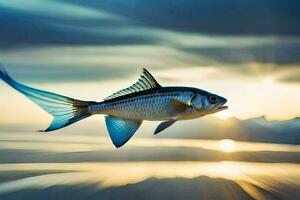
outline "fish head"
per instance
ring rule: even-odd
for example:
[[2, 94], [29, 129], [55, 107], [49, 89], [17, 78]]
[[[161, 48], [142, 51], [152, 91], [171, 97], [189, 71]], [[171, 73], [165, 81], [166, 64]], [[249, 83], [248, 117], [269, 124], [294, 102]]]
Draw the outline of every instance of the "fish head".
[[197, 111], [202, 113], [204, 115], [211, 114], [224, 110], [228, 108], [229, 107], [224, 105], [227, 103], [227, 99], [221, 96], [204, 91], [200, 91], [195, 94], [191, 101], [192, 105]]

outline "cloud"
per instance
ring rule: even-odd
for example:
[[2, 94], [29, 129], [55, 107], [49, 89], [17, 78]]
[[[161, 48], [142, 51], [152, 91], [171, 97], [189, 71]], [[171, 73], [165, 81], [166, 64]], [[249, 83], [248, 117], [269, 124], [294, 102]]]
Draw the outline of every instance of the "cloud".
[[[160, 69], [183, 68], [210, 67], [218, 69], [219, 73], [228, 74], [233, 74], [236, 76], [247, 76], [252, 75], [257, 76], [257, 70], [267, 75], [279, 75], [278, 80], [285, 81], [282, 77], [288, 72], [292, 71], [298, 74], [295, 68], [300, 61], [297, 51], [300, 51], [300, 43], [299, 39], [266, 37], [262, 39], [258, 37], [253, 37], [249, 38], [245, 37], [232, 38], [220, 37], [215, 38], [201, 35], [192, 35], [193, 39], [189, 40], [190, 34], [176, 33], [157, 30], [146, 30], [142, 29], [139, 31], [144, 31], [145, 38], [140, 41], [131, 30], [123, 31], [120, 29], [119, 33], [113, 32], [106, 42], [103, 38], [97, 41], [99, 45], [89, 44], [91, 38], [77, 40], [81, 44], [75, 45], [65, 44], [55, 45], [63, 38], [53, 38], [59, 40], [50, 42], [48, 37], [39, 39], [29, 37], [31, 41], [26, 41], [31, 44], [27, 47], [11, 48], [4, 48], [0, 49], [0, 59], [10, 70], [22, 72], [24, 77], [36, 74], [41, 74], [44, 78], [46, 73], [49, 80], [79, 81], [113, 79], [127, 76], [131, 76], [133, 71], [137, 71], [142, 67], [149, 67], [153, 69]], [[37, 45], [39, 46], [32, 45], [36, 42], [39, 43], [43, 41], [50, 44], [45, 46]], [[39, 76], [33, 76], [33, 80], [37, 80]], [[118, 38], [119, 43], [112, 38]], [[73, 70], [71, 75], [69, 70]], [[131, 38], [135, 38], [131, 42]], [[40, 41], [32, 41], [37, 39]]]
[[238, 64], [257, 63], [266, 64], [270, 63], [278, 66], [283, 65], [291, 65], [300, 63], [300, 57], [298, 56], [300, 51], [300, 40], [295, 40], [297, 41], [291, 42], [287, 41], [278, 43], [274, 42], [273, 44], [263, 44], [249, 47], [245, 46], [241, 47], [232, 47], [229, 45], [226, 47], [199, 48], [185, 48], [184, 50], [195, 54], [199, 54], [207, 57], [220, 63], [229, 64]]
[[[168, 37], [175, 37], [170, 33], [191, 33], [180, 38], [176, 43], [185, 43], [194, 44], [194, 39], [196, 44], [204, 44], [208, 42], [223, 44], [227, 44], [232, 36], [261, 36], [265, 35], [274, 36], [299, 36], [298, 32], [293, 33], [293, 29], [300, 29], [292, 25], [300, 15], [293, 15], [294, 12], [289, 1], [283, 1], [275, 3], [269, 0], [264, 0], [258, 3], [255, 1], [229, 2], [223, 3], [217, 0], [209, 1], [166, 1], [162, 2], [157, 0], [149, 2], [144, 2], [133, 0], [127, 2], [121, 1], [117, 1], [113, 3], [106, 1], [97, 2], [93, 1], [88, 2], [80, 0], [74, 1], [51, 1], [31, 0], [25, 4], [17, 0], [5, 2], [0, 3], [1, 17], [1, 29], [5, 31], [0, 39], [10, 45], [15, 41], [15, 45], [24, 43], [28, 39], [27, 44], [35, 44], [35, 41], [40, 41], [40, 44], [54, 43], [81, 44], [85, 43], [104, 44], [116, 43], [123, 44], [126, 40], [125, 34], [133, 37], [127, 38], [127, 40], [135, 41], [144, 37], [155, 39], [159, 42], [157, 35], [163, 37], [164, 41], [168, 41]], [[212, 35], [227, 36], [226, 39], [219, 39], [215, 37], [210, 41], [205, 38], [198, 40], [192, 34], [196, 35]], [[248, 43], [249, 45], [252, 39], [248, 38], [245, 41], [240, 40], [241, 44]], [[282, 33], [272, 29], [278, 29], [285, 32]], [[250, 28], [253, 21], [255, 27]], [[155, 16], [152, 11], [155, 7]], [[270, 30], [265, 30], [266, 34], [263, 34], [265, 28]], [[284, 27], [279, 27], [282, 22]], [[28, 33], [31, 37], [25, 37]], [[264, 24], [265, 19], [268, 23]], [[264, 12], [265, 9], [270, 12]], [[161, 30], [158, 34], [157, 30]], [[15, 33], [23, 33], [18, 35]], [[260, 40], [264, 43], [264, 39]]]
[[[148, 66], [161, 69], [210, 66], [225, 72], [233, 72], [242, 76], [253, 76], [252, 66], [256, 65], [259, 71], [266, 71], [271, 75], [277, 72], [278, 67], [288, 71], [299, 64], [300, 41], [298, 32], [299, 26], [294, 26], [294, 22], [300, 15], [296, 14], [297, 6], [292, 6], [290, 0], [277, 2], [267, 0], [259, 1], [224, 2], [215, 0], [211, 1], [159, 1], [143, 2], [135, 0], [125, 1], [100, 1], [49, 1], [31, 0], [26, 4], [16, 0], [0, 3], [0, 60], [10, 68], [23, 72], [48, 73], [52, 80], [78, 81], [110, 79], [129, 76], [132, 71], [142, 67]], [[297, 78], [288, 76], [283, 71], [277, 80], [298, 83]], [[68, 73], [69, 68], [73, 70], [72, 77]]]
[[40, 16], [56, 18], [61, 19], [102, 19], [100, 18], [107, 19], [114, 17], [109, 14], [95, 9], [60, 1], [42, 0], [29, 0], [25, 2], [21, 0], [13, 0], [9, 1], [0, 1], [0, 7], [3, 7], [11, 9], [28, 13], [32, 15], [36, 15]]
[[[140, 44], [154, 43], [154, 41], [141, 36], [137, 37], [129, 37], [125, 35], [115, 34], [107, 31], [103, 31], [103, 29], [108, 29], [112, 26], [125, 26], [122, 21], [113, 19], [115, 18], [93, 20], [89, 21], [83, 20], [70, 20], [64, 19], [60, 20], [56, 19], [32, 15], [27, 13], [13, 11], [4, 9], [0, 7], [1, 16], [0, 23], [1, 30], [0, 37], [0, 45], [3, 48], [14, 48], [26, 46], [47, 45], [62, 45], [66, 44], [73, 45], [95, 45], [99, 44], [104, 45]], [[95, 26], [98, 26], [98, 31], [95, 31]]]
[[162, 1], [158, 0], [148, 1], [131, 0], [127, 1], [118, 0], [113, 3], [109, 0], [97, 2], [98, 1], [87, 2], [83, 0], [75, 0], [74, 3], [87, 6], [100, 8], [134, 20], [148, 27], [153, 27], [176, 31], [213, 34], [222, 35], [293, 35], [300, 36], [300, 28], [298, 25], [300, 18], [299, 10], [300, 6], [300, 2], [296, 2], [292, 0], [281, 1], [265, 0], [226, 1], [214, 0], [204, 0], [200, 1], [192, 0], [179, 1], [169, 0]]
[[27, 78], [31, 80], [58, 81], [89, 81], [96, 80], [119, 79], [126, 77], [130, 77], [140, 72], [143, 67], [147, 67], [152, 69], [165, 68], [174, 68], [189, 65], [195, 65], [200, 63], [204, 63], [205, 59], [199, 56], [187, 54], [177, 49], [154, 45], [118, 45], [114, 46], [66, 46], [38, 47], [0, 50], [1, 53], [0, 58], [3, 64], [7, 67], [9, 72], [16, 75], [16, 77]]

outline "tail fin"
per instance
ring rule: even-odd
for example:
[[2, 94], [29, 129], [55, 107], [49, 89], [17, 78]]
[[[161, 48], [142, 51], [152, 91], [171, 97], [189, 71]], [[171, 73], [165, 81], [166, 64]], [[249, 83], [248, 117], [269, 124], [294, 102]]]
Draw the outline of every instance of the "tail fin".
[[17, 82], [10, 77], [5, 70], [3, 66], [2, 67], [0, 63], [0, 78], [12, 87], [23, 94], [50, 114], [54, 117], [53, 118], [51, 125], [45, 130], [46, 132], [56, 130], [67, 126], [85, 118], [91, 115], [88, 109], [88, 106], [96, 102], [90, 102], [73, 99], [68, 97], [32, 88]]

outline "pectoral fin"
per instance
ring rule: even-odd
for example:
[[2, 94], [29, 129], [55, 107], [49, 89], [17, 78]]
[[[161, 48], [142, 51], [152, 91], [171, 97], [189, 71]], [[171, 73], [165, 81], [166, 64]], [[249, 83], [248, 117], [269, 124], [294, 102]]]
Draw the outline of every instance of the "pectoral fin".
[[177, 121], [175, 120], [172, 119], [172, 120], [165, 121], [159, 124], [154, 133], [154, 135], [155, 135], [169, 127]]
[[110, 116], [106, 116], [105, 119], [106, 125], [111, 139], [114, 145], [118, 148], [125, 144], [133, 135], [141, 125], [142, 121], [134, 120], [126, 120]]
[[173, 108], [173, 112], [178, 113], [184, 112], [189, 106], [189, 105], [182, 102], [178, 100], [174, 99], [173, 99], [171, 103], [172, 103]]

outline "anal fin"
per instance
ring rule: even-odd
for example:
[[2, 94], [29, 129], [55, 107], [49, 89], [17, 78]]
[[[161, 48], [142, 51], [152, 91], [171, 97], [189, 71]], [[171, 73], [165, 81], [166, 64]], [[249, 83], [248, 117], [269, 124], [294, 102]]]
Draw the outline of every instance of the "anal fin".
[[118, 148], [125, 144], [133, 135], [141, 125], [142, 121], [136, 120], [127, 120], [114, 117], [110, 116], [106, 116], [105, 119], [106, 125], [111, 139], [114, 145]]

